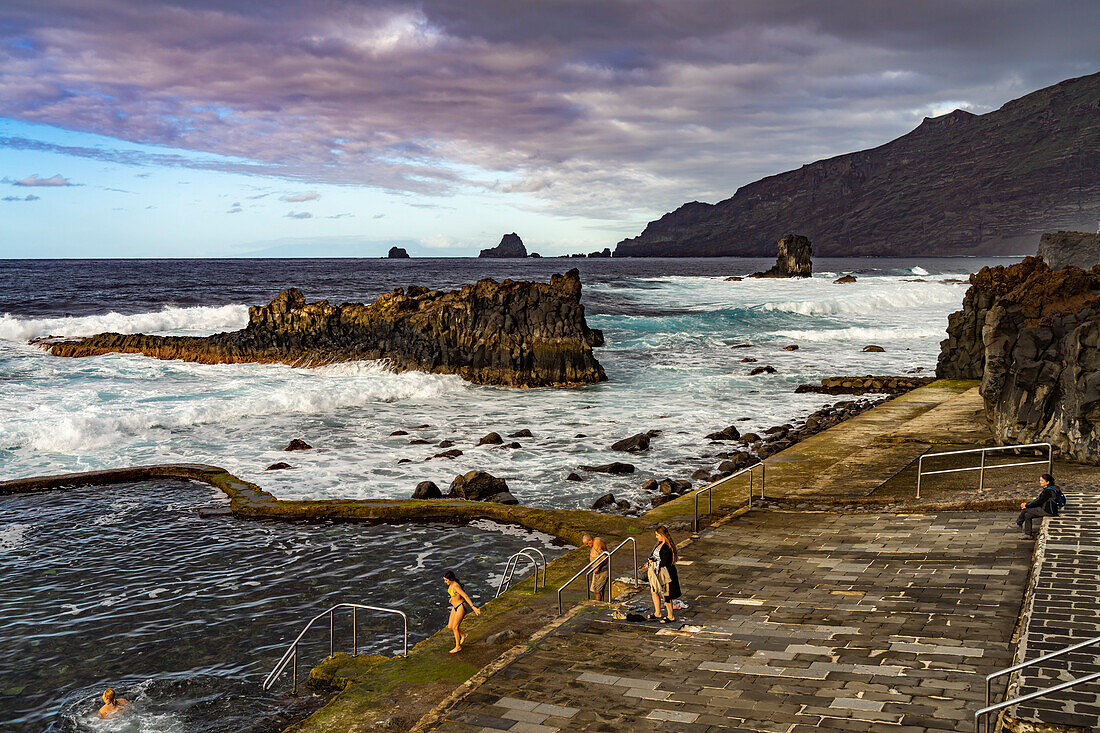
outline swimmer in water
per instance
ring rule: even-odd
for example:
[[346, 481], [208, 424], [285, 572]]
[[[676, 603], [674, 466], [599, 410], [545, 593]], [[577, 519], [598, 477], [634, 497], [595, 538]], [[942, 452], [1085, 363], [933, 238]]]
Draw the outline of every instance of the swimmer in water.
[[117, 698], [113, 688], [109, 688], [104, 691], [102, 697], [104, 704], [99, 710], [99, 719], [106, 719], [119, 713], [132, 704], [127, 700], [121, 698]]

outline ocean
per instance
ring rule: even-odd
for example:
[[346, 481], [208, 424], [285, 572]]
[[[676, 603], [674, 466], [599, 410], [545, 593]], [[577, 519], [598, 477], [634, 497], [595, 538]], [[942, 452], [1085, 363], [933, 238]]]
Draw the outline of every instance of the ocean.
[[[433, 480], [445, 491], [455, 475], [478, 468], [503, 478], [522, 504], [583, 509], [608, 491], [642, 509], [648, 500], [638, 489], [647, 478], [682, 478], [718, 462], [704, 435], [735, 423], [743, 433], [791, 422], [841, 398], [794, 392], [799, 384], [837, 375], [932, 373], [949, 313], [960, 308], [968, 274], [987, 264], [1008, 264], [1018, 259], [816, 259], [813, 279], [725, 281], [772, 265], [764, 259], [488, 260], [186, 260], [0, 261], [0, 479], [153, 463], [196, 462], [218, 465], [286, 499], [407, 498], [419, 481]], [[284, 614], [267, 634], [248, 629], [217, 644], [238, 654], [233, 659], [175, 658], [163, 650], [154, 618], [200, 613], [182, 599], [195, 589], [182, 582], [165, 610], [155, 602], [161, 568], [148, 562], [150, 534], [164, 533], [163, 524], [116, 486], [108, 495], [95, 491], [0, 498], [0, 545], [11, 573], [27, 573], [19, 598], [6, 607], [0, 637], [53, 639], [51, 624], [74, 608], [83, 640], [108, 633], [127, 617], [142, 620], [112, 653], [120, 671], [143, 653], [138, 673], [123, 676], [123, 690], [148, 696], [146, 707], [182, 725], [140, 724], [137, 730], [220, 730], [218, 720], [188, 717], [201, 699], [235, 700], [239, 706], [270, 705], [273, 717], [290, 713], [250, 692], [277, 656], [275, 647], [320, 601], [369, 599], [384, 606], [434, 609], [419, 616], [416, 634], [426, 635], [443, 623], [427, 595], [448, 562], [466, 568], [484, 596], [508, 553], [530, 538], [510, 537], [494, 526], [464, 528], [460, 536], [442, 527], [328, 529], [240, 530], [243, 544], [278, 544], [289, 557], [330, 548], [335, 557], [354, 544], [354, 560], [313, 595], [307, 582], [282, 592]], [[483, 277], [542, 280], [574, 266], [580, 269], [588, 324], [604, 331], [607, 345], [595, 350], [609, 381], [575, 389], [513, 389], [473, 385], [455, 376], [389, 372], [383, 364], [358, 362], [308, 369], [277, 365], [203, 365], [124, 354], [77, 359], [56, 358], [26, 343], [35, 336], [77, 336], [105, 331], [201, 335], [244, 327], [249, 305], [264, 303], [287, 287], [299, 287], [309, 301], [368, 302], [384, 292], [413, 284], [446, 290]], [[83, 730], [103, 664], [78, 665], [53, 692], [10, 682], [0, 662], [0, 703], [27, 694], [19, 720], [26, 730]], [[219, 564], [205, 548], [232, 541], [235, 519], [177, 540], [182, 571], [241, 586], [240, 566]], [[98, 595], [81, 590], [82, 574], [113, 558], [136, 567]], [[80, 639], [68, 639], [59, 652], [56, 643], [22, 648], [21, 665], [51, 665], [80, 649]], [[211, 620], [265, 601], [262, 593], [249, 589], [212, 600]], [[393, 583], [367, 593], [354, 580], [364, 566], [396, 579], [413, 568], [425, 574], [414, 584]], [[628, 460], [638, 471], [628, 476], [589, 475], [581, 483], [565, 480], [579, 465]], [[649, 452], [626, 457], [609, 449], [614, 440], [658, 429]], [[110, 554], [94, 554], [95, 531], [74, 541], [76, 529], [112, 519]], [[505, 435], [525, 428], [534, 433], [516, 449], [475, 445], [490, 430]], [[68, 582], [35, 582], [43, 555], [59, 569], [68, 561], [79, 572]], [[433, 458], [445, 439], [464, 452], [457, 459]], [[305, 439], [315, 449], [289, 454], [281, 450], [293, 438]], [[775, 366], [776, 374], [749, 375], [752, 366]], [[172, 493], [169, 512], [193, 500]], [[292, 470], [264, 471], [278, 460], [293, 464]], [[857, 276], [855, 284], [833, 284], [844, 273]], [[879, 354], [860, 351], [870, 343], [884, 348]], [[244, 661], [243, 648], [264, 652]]]

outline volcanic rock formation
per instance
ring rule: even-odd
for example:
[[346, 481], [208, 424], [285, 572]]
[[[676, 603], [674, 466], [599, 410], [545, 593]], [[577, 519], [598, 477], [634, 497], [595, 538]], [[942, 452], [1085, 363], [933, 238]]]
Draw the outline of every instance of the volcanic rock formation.
[[941, 377], [982, 378], [981, 392], [996, 439], [1006, 443], [1052, 442], [1064, 456], [1091, 463], [1100, 463], [1100, 265], [1088, 271], [1072, 266], [1053, 272], [1040, 257], [1030, 257], [1011, 267], [986, 267], [971, 277], [971, 286], [964, 299], [963, 309], [949, 318], [949, 338], [942, 342], [937, 374]]
[[394, 246], [389, 249], [387, 257], [390, 259], [410, 259], [408, 252], [403, 248]]
[[777, 244], [778, 250], [776, 264], [767, 271], [754, 273], [750, 277], [763, 278], [811, 277], [812, 273], [812, 245], [808, 238], [800, 235], [788, 234], [780, 239]]
[[485, 249], [481, 250], [478, 256], [480, 258], [525, 258], [529, 255], [521, 239], [515, 232], [503, 236], [499, 244], [494, 248]]
[[447, 293], [416, 286], [394, 290], [369, 305], [350, 303], [337, 306], [324, 301], [308, 304], [298, 289], [285, 290], [266, 305], [249, 308], [249, 324], [244, 330], [205, 337], [130, 335], [107, 333], [80, 339], [40, 339], [35, 342], [57, 356], [88, 356], [109, 353], [139, 353], [163, 359], [177, 359], [205, 363], [276, 362], [305, 366], [357, 360], [384, 360], [394, 369], [456, 374], [475, 383], [529, 387], [579, 385], [606, 380], [605, 372], [592, 353], [592, 347], [604, 344], [601, 331], [588, 328], [580, 298], [582, 284], [575, 268], [564, 275], [553, 275], [549, 283], [486, 279]]
[[800, 231], [813, 238], [818, 256], [886, 256], [1020, 252], [1042, 232], [1057, 229], [1094, 229], [1100, 210], [1100, 102], [1100, 72], [1054, 85], [1007, 103], [998, 110], [979, 116], [960, 110], [935, 118], [927, 118], [914, 131], [878, 147], [819, 161], [751, 183], [717, 204], [690, 202], [650, 223], [639, 236], [619, 242], [614, 257], [769, 256], [772, 242], [785, 231]]
[[1045, 233], [1041, 236], [1037, 253], [1053, 271], [1072, 265], [1083, 268], [1090, 268], [1100, 263], [1100, 233], [1092, 234], [1077, 232], [1060, 231], [1055, 233]]

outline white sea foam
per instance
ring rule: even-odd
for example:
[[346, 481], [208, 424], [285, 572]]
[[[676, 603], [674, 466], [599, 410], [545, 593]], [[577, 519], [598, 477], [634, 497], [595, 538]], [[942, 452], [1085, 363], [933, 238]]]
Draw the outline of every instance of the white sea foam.
[[856, 291], [854, 284], [852, 292], [830, 297], [765, 302], [759, 306], [760, 310], [794, 313], [806, 316], [864, 315], [879, 314], [885, 311], [917, 308], [929, 306], [959, 305], [966, 287], [952, 284], [933, 283], [911, 284], [917, 287], [905, 287], [894, 282], [891, 287], [862, 288]]
[[857, 326], [833, 329], [800, 329], [782, 330], [774, 332], [774, 336], [792, 340], [797, 343], [856, 342], [863, 344], [880, 342], [903, 341], [909, 342], [916, 339], [944, 338], [946, 332], [945, 323], [927, 326], [865, 327]]
[[0, 527], [0, 552], [11, 552], [17, 549], [24, 543], [26, 535], [31, 526], [27, 524], [13, 523]]
[[11, 341], [26, 341], [33, 338], [47, 336], [62, 336], [69, 337], [86, 336], [104, 332], [165, 334], [206, 334], [240, 329], [247, 325], [248, 307], [244, 305], [219, 306], [180, 308], [167, 307], [159, 311], [126, 315], [113, 312], [100, 315], [77, 317], [45, 318], [19, 318], [6, 314], [0, 316], [0, 339]]

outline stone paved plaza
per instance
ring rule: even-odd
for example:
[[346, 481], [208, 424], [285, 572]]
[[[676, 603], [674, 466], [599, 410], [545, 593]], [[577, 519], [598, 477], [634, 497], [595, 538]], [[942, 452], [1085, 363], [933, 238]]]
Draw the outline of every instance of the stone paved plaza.
[[1032, 547], [1012, 524], [1010, 514], [947, 513], [924, 515], [794, 513], [756, 511], [710, 530], [685, 548], [679, 574], [690, 609], [681, 613], [683, 629], [612, 621], [606, 609], [589, 605], [454, 705], [434, 730], [548, 733], [555, 731], [771, 731], [789, 733], [822, 729], [853, 731], [965, 730], [984, 699], [984, 674], [1011, 664], [1013, 631], [1024, 595]]

